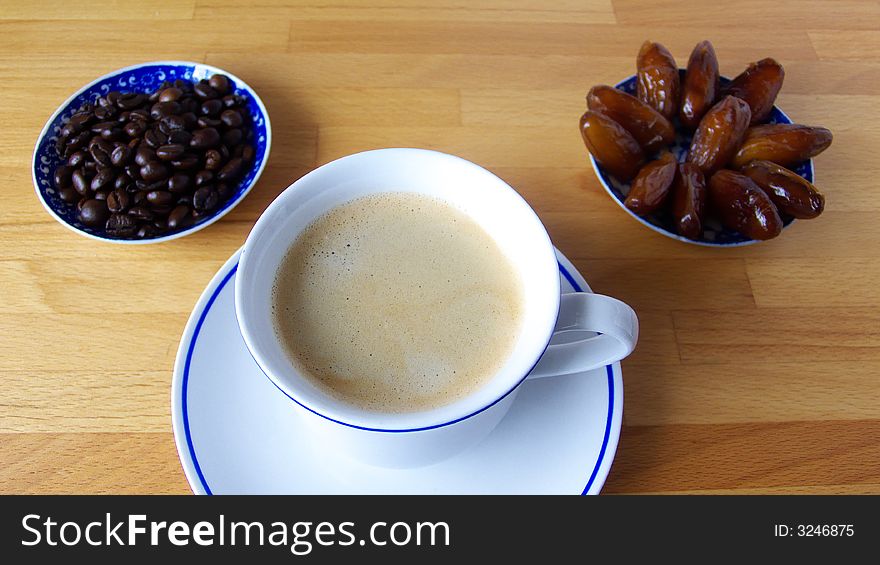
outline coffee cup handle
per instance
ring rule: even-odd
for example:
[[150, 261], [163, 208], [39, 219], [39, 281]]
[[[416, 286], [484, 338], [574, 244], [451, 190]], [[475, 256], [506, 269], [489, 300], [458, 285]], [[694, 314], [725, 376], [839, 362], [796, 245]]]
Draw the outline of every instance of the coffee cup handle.
[[604, 366], [623, 359], [634, 350], [638, 337], [638, 319], [633, 309], [623, 302], [607, 296], [581, 292], [562, 293], [559, 314], [554, 332], [554, 337], [571, 332], [597, 332], [597, 335], [564, 343], [551, 343], [529, 375], [529, 379], [578, 373]]

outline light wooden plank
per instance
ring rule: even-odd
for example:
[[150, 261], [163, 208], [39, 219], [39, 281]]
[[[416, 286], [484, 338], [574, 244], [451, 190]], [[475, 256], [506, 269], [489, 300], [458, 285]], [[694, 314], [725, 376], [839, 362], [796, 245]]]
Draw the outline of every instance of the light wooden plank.
[[880, 47], [880, 33], [877, 29], [877, 17], [865, 20], [870, 29], [848, 31], [844, 34], [824, 30], [818, 31], [810, 31], [808, 35], [820, 60], [846, 60], [869, 61], [877, 62], [880, 58], [878, 51]]
[[855, 485], [875, 485], [880, 482], [880, 444], [875, 440], [880, 429], [879, 420], [823, 421], [705, 425], [626, 426], [623, 431], [614, 465], [604, 489], [605, 493], [681, 490], [759, 489], [790, 486]]
[[368, 20], [401, 21], [421, 20], [436, 21], [542, 22], [615, 23], [615, 17], [610, 0], [567, 0], [549, 4], [532, 0], [518, 1], [497, 0], [474, 3], [461, 0], [425, 1], [373, 1], [365, 2], [357, 0], [291, 0], [253, 5], [244, 5], [239, 2], [222, 0], [197, 0], [195, 18], [207, 20], [224, 20], [245, 17], [293, 17], [298, 20], [328, 20], [355, 21]]
[[151, 28], [145, 33], [144, 22], [93, 19], [87, 33], [82, 23], [74, 21], [0, 21], [0, 52], [26, 52], [30, 54], [49, 54], [61, 51], [69, 57], [74, 55], [94, 57], [99, 60], [110, 53], [137, 53], [141, 61], [155, 60], [154, 52], [178, 52], [183, 60], [192, 52], [201, 54], [208, 50], [215, 52], [231, 52], [285, 50], [288, 40], [288, 24], [282, 20], [238, 20], [234, 27], [197, 25], [188, 20], [169, 20]]
[[[342, 52], [346, 53], [501, 54], [629, 56], [634, 66], [639, 47], [646, 38], [664, 43], [684, 65], [693, 46], [704, 38], [705, 32], [673, 26], [629, 26], [594, 24], [554, 23], [413, 21], [391, 22], [381, 21], [355, 21], [302, 22], [294, 20], [290, 22], [290, 48], [295, 51]], [[741, 56], [764, 57], [756, 44], [765, 31], [749, 28], [731, 27], [718, 30], [712, 39], [720, 58], [723, 53], [735, 53]], [[806, 31], [775, 29], [776, 41], [774, 56], [781, 58], [816, 60], [816, 55]]]
[[873, 379], [864, 378], [866, 374], [880, 374], [880, 364], [876, 361], [850, 361], [801, 363], [795, 360], [788, 362], [744, 365], [739, 371], [721, 370], [715, 364], [690, 364], [671, 367], [667, 365], [641, 365], [627, 361], [624, 366], [624, 378], [627, 425], [701, 424], [827, 420], [880, 419], [880, 393]]
[[[739, 259], [708, 259], [698, 262], [683, 260], [651, 259], [628, 260], [608, 259], [573, 259], [574, 264], [589, 282], [594, 291], [612, 295], [628, 303], [636, 309], [671, 308], [685, 304], [692, 308], [724, 308], [740, 312], [750, 312], [754, 307], [754, 301], [743, 261]], [[719, 280], [724, 280], [724, 285], [713, 284]]]
[[187, 494], [191, 492], [183, 474], [174, 446], [174, 440], [170, 432], [158, 433], [105, 433], [3, 434], [0, 438], [0, 494]]
[[168, 432], [171, 420], [169, 398], [170, 370], [121, 372], [97, 363], [92, 371], [77, 366], [65, 371], [0, 370], [2, 401], [0, 416], [0, 433], [19, 433]]
[[807, 307], [814, 305], [821, 308], [862, 306], [870, 308], [880, 306], [880, 295], [878, 291], [876, 274], [872, 269], [877, 263], [876, 259], [848, 259], [826, 258], [822, 259], [793, 259], [747, 260], [747, 273], [752, 286], [756, 302], [759, 306], [783, 308], [788, 306]]
[[515, 127], [452, 127], [448, 128], [426, 127], [398, 127], [378, 128], [330, 126], [319, 128], [318, 161], [322, 163], [356, 152], [385, 147], [418, 147], [452, 153], [488, 167], [521, 167], [542, 166], [552, 159], [557, 166], [572, 167], [584, 164], [585, 152], [576, 127], [561, 135], [557, 128]]
[[[127, 0], [108, 0], [101, 3], [99, 13], [105, 16], [112, 16], [112, 20], [133, 20], [138, 22], [160, 20], [186, 20], [194, 16], [196, 0], [153, 0], [148, 3], [134, 2]], [[84, 7], [77, 9], [70, 9], [70, 3], [66, 0], [42, 0], [38, 2], [20, 2], [13, 0], [4, 0], [0, 14], [0, 20], [79, 20], [86, 21], [95, 19], [95, 11]]]
[[[880, 7], [874, 0], [836, 0], [831, 4], [824, 0], [799, 0], [795, 5], [785, 2], [767, 2], [760, 0], [740, 0], [735, 4], [711, 2], [690, 3], [673, 0], [654, 0], [647, 2], [636, 0], [612, 0], [617, 20], [623, 24], [651, 24], [660, 26], [673, 25], [698, 29], [703, 28], [710, 32], [714, 32], [735, 22], [747, 28], [761, 30], [765, 35], [768, 30], [774, 31], [774, 37], [764, 36], [764, 43], [772, 44], [775, 40], [775, 32], [781, 29], [832, 29], [837, 30], [874, 29], [880, 15]], [[712, 33], [706, 33], [707, 37], [711, 39]]]
[[819, 305], [799, 305], [793, 301], [789, 308], [761, 308], [745, 311], [714, 309], [673, 311], [676, 336], [683, 362], [689, 364], [719, 364], [721, 369], [730, 374], [736, 374], [738, 367], [766, 363], [801, 363], [805, 365], [814, 362], [880, 360], [880, 312], [872, 308], [830, 308]]

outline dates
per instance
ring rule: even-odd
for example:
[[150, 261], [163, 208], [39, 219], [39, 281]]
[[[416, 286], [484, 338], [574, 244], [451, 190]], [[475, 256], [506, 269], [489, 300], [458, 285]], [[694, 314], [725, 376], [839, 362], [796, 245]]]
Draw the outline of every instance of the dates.
[[652, 213], [661, 207], [666, 199], [676, 174], [677, 162], [672, 154], [666, 151], [658, 159], [651, 162], [642, 167], [632, 182], [630, 191], [625, 200], [625, 206], [638, 215], [644, 216]]
[[587, 148], [601, 167], [605, 168], [620, 181], [626, 182], [633, 178], [639, 170], [644, 162], [644, 154], [640, 146], [630, 133], [614, 120], [597, 112], [587, 111], [580, 119], [580, 128], [583, 139]]
[[680, 94], [680, 79], [678, 67], [671, 53], [662, 45], [656, 42], [646, 41], [642, 46], [637, 57], [637, 90], [638, 98], [652, 107], [669, 120], [673, 119], [678, 112], [678, 106]]
[[687, 129], [695, 129], [704, 115], [713, 105], [718, 92], [719, 84], [719, 74], [717, 57], [710, 41], [706, 40], [697, 44], [690, 55], [684, 81], [682, 87], [681, 102], [679, 112], [679, 120]]
[[681, 236], [696, 240], [702, 235], [703, 225], [706, 203], [706, 192], [705, 179], [699, 167], [691, 163], [679, 163], [672, 186], [670, 208], [677, 231]]
[[603, 85], [597, 85], [592, 88], [587, 95], [587, 103], [590, 110], [604, 114], [624, 127], [636, 140], [647, 154], [652, 154], [664, 146], [671, 144], [675, 138], [675, 131], [671, 122], [653, 108], [639, 99], [611, 86]]
[[775, 163], [768, 161], [752, 161], [740, 171], [756, 183], [770, 198], [780, 211], [795, 218], [804, 219], [814, 218], [821, 214], [824, 208], [824, 197], [810, 182], [793, 172]]
[[775, 206], [766, 193], [762, 190], [747, 176], [727, 169], [722, 169], [714, 174], [709, 181], [709, 199], [713, 210], [725, 227], [739, 232], [748, 237], [757, 240], [772, 239], [781, 233], [783, 223]]
[[709, 110], [702, 119], [694, 135], [687, 158], [688, 162], [696, 164], [707, 177], [727, 164], [736, 152], [747, 130], [751, 115], [749, 107], [743, 100], [732, 96], [726, 96]]
[[776, 98], [782, 86], [784, 78], [784, 69], [778, 62], [771, 58], [766, 58], [752, 64], [723, 89], [722, 95], [733, 95], [743, 100], [749, 105], [751, 112], [750, 126], [764, 122], [769, 116]]
[[826, 149], [832, 143], [833, 135], [828, 129], [797, 124], [769, 124], [750, 128], [747, 132], [741, 146], [734, 156], [732, 163], [734, 167], [740, 168], [753, 160], [768, 160], [783, 166], [789, 166], [804, 161], [817, 155]]

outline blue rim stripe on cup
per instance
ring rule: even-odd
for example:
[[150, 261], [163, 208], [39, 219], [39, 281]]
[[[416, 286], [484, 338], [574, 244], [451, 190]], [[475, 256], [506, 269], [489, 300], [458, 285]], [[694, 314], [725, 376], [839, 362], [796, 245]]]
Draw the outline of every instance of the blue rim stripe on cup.
[[[206, 494], [213, 495], [199, 463], [192, 438], [189, 422], [187, 395], [189, 373], [193, 354], [197, 340], [204, 322], [216, 299], [238, 269], [237, 261], [214, 290], [201, 313], [189, 342], [182, 376], [181, 397], [181, 409], [186, 445], [199, 481]], [[614, 411], [615, 394], [613, 365], [606, 365], [606, 372], [609, 395], [608, 406], [602, 443], [598, 457], [587, 482], [581, 494], [587, 494], [595, 481], [607, 452]], [[368, 431], [385, 432], [410, 432], [438, 428], [456, 423], [475, 415], [492, 406], [515, 390], [525, 379], [527, 375], [502, 397], [480, 410], [462, 418], [436, 426], [409, 430], [388, 430], [361, 428]], [[559, 271], [576, 292], [581, 292], [582, 288], [562, 264], [558, 263]], [[275, 385], [278, 389], [298, 405], [326, 419], [348, 426], [358, 428], [326, 417], [302, 405]]]

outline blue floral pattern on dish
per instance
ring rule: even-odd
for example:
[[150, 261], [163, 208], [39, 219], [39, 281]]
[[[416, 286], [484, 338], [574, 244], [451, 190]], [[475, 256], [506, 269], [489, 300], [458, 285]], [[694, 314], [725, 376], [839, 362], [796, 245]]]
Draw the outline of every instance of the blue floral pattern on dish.
[[[691, 240], [678, 235], [671, 215], [666, 211], [656, 213], [646, 217], [637, 216], [623, 205], [625, 199], [630, 189], [630, 184], [620, 182], [602, 169], [590, 155], [591, 161], [603, 186], [629, 214], [645, 225], [670, 237], [690, 243], [712, 246], [735, 246], [752, 244], [757, 242], [734, 231], [723, 228], [714, 218], [710, 218], [705, 222], [703, 240]], [[669, 149], [679, 161], [683, 161], [691, 142], [692, 134], [680, 127], [676, 119], [676, 139]], [[812, 160], [808, 160], [791, 169], [796, 173], [812, 183], [814, 175]], [[774, 105], [767, 123], [792, 123], [791, 119]], [[633, 75], [615, 86], [629, 94], [636, 95], [636, 76]], [[790, 217], [783, 216], [784, 227], [795, 221]], [[721, 85], [729, 83], [730, 79], [721, 77]]]
[[259, 176], [269, 148], [268, 119], [251, 89], [223, 71], [209, 66], [195, 63], [148, 63], [120, 70], [103, 77], [66, 102], [59, 113], [54, 117], [36, 146], [33, 165], [35, 183], [44, 201], [60, 219], [76, 229], [102, 239], [116, 241], [120, 239], [107, 237], [103, 230], [85, 226], [77, 220], [75, 206], [62, 201], [56, 191], [53, 178], [55, 169], [65, 161], [56, 152], [55, 144], [61, 128], [83, 104], [94, 101], [112, 91], [147, 93], [156, 90], [164, 81], [185, 80], [193, 83], [217, 73], [227, 74], [234, 93], [244, 96], [252, 121], [255, 156], [254, 162], [241, 178], [234, 194], [217, 209], [207, 216], [198, 219], [194, 224], [180, 230], [167, 232], [140, 241], [163, 239], [183, 232], [194, 231], [226, 212], [238, 203], [249, 190]]

